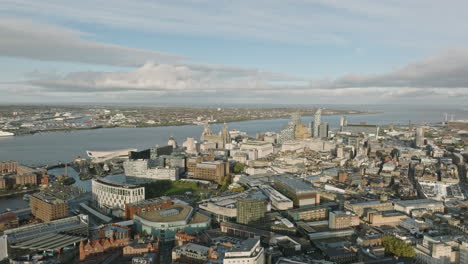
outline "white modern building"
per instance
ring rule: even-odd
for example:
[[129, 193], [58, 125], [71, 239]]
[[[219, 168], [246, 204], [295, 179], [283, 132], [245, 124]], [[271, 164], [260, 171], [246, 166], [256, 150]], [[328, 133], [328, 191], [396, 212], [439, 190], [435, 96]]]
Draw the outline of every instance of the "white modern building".
[[114, 209], [119, 209], [124, 210], [125, 204], [138, 202], [145, 199], [145, 191], [144, 187], [140, 187], [135, 185], [127, 184], [122, 184], [106, 180], [107, 179], [92, 179], [92, 196], [93, 202], [96, 208], [106, 213], [110, 213]]
[[263, 158], [273, 153], [273, 144], [269, 142], [261, 141], [250, 141], [252, 140], [242, 143], [242, 144], [240, 148], [241, 151], [255, 150], [257, 154], [257, 158]]
[[120, 149], [122, 150], [104, 151], [86, 151], [87, 154], [90, 159], [94, 162], [98, 163], [113, 159], [127, 159], [129, 154], [129, 152], [136, 151], [138, 150], [136, 149]]
[[249, 238], [243, 242], [240, 246], [236, 246], [232, 249], [226, 252], [224, 257], [223, 264], [240, 264], [238, 263], [247, 264], [265, 264], [264, 248], [260, 246], [260, 240], [258, 239]]
[[159, 180], [168, 180], [177, 181], [179, 178], [179, 168], [175, 167], [170, 168], [168, 167], [150, 167], [149, 164], [150, 160], [142, 159], [136, 160], [128, 160], [123, 163], [123, 166], [125, 171], [125, 175], [135, 180], [136, 183], [152, 181]]

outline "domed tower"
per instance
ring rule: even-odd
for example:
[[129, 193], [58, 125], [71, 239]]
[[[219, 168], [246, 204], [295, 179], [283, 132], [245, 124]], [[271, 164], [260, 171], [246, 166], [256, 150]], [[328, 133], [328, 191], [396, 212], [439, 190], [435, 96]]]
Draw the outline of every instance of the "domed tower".
[[170, 136], [168, 141], [167, 144], [168, 145], [169, 145], [173, 147], [173, 149], [176, 149], [177, 147], [177, 143], [173, 137], [171, 136]]

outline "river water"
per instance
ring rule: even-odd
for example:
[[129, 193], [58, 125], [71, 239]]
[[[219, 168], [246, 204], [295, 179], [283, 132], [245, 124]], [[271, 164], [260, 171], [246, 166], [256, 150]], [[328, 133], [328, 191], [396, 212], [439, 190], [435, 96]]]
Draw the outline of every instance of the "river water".
[[[194, 137], [198, 139], [204, 126], [189, 125], [187, 126], [178, 126], [143, 128], [116, 128], [62, 132], [52, 132], [12, 137], [0, 137], [0, 160], [15, 160], [28, 165], [51, 165], [60, 162], [68, 162], [77, 156], [85, 156], [85, 150], [111, 150], [129, 148], [145, 149], [157, 144], [162, 145], [166, 144], [169, 137], [173, 136], [180, 145], [188, 137]], [[443, 121], [445, 113], [454, 114], [457, 119], [468, 119], [468, 111], [462, 107], [416, 106], [353, 106], [348, 109], [371, 111], [379, 111], [379, 114], [357, 115], [348, 115], [348, 123], [366, 122], [379, 125], [388, 124], [406, 124], [410, 121], [414, 123], [433, 123]], [[289, 119], [272, 119], [270, 120], [260, 120], [233, 122], [228, 124], [229, 128], [247, 132], [250, 136], [254, 136], [258, 133], [268, 131], [278, 131], [287, 125]], [[0, 199], [0, 213], [7, 208], [14, 209], [28, 207], [27, 202], [22, 200], [22, 195]], [[77, 180], [74, 185], [90, 191], [90, 181], [81, 181], [75, 171], [70, 168], [69, 175]], [[340, 116], [323, 116], [321, 121], [329, 123], [332, 129], [338, 127]], [[121, 182], [125, 179], [124, 175], [114, 175], [109, 177], [115, 181]], [[58, 175], [63, 173], [63, 167], [49, 171], [49, 173]], [[217, 133], [223, 124], [212, 124], [212, 131]], [[313, 117], [303, 117], [302, 122], [307, 124]]]
[[[62, 132], [51, 132], [12, 137], [0, 137], [0, 160], [16, 160], [23, 164], [34, 165], [56, 164], [60, 162], [68, 162], [78, 156], [86, 157], [85, 150], [112, 150], [128, 148], [146, 149], [157, 144], [165, 145], [169, 137], [173, 136], [180, 145], [188, 137], [199, 138], [204, 126], [188, 125], [186, 126], [177, 126], [142, 128], [111, 128]], [[454, 113], [457, 119], [468, 119], [468, 111], [460, 107], [441, 107], [433, 106], [427, 107], [417, 106], [354, 106], [355, 110], [378, 111], [383, 113], [362, 115], [348, 115], [348, 123], [368, 122], [370, 124], [407, 124], [411, 119], [411, 123], [441, 122], [445, 113]], [[246, 132], [251, 136], [264, 131], [278, 131], [288, 124], [289, 119], [273, 119], [269, 120], [257, 120], [228, 123], [229, 129], [236, 129]], [[332, 129], [338, 127], [340, 116], [323, 116], [322, 121], [329, 123]], [[217, 133], [223, 124], [212, 124], [212, 131]], [[303, 117], [301, 122], [306, 123], [311, 121], [312, 117]]]

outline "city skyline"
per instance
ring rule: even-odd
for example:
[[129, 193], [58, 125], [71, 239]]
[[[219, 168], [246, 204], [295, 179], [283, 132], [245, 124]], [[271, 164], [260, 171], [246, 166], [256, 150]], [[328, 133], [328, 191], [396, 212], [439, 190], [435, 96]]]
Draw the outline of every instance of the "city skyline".
[[295, 104], [331, 104], [396, 103], [419, 104], [464, 104], [468, 95], [468, 38], [462, 31], [468, 24], [464, 14], [467, 4], [461, 0], [449, 4], [436, 1], [415, 2], [397, 1], [392, 2], [358, 1], [297, 1], [289, 0], [264, 3], [241, 1], [230, 3], [210, 1], [179, 1], [163, 2], [127, 1], [71, 2], [67, 4], [55, 1], [3, 1], [0, 11], [0, 33], [3, 37], [0, 43], [0, 65], [3, 70], [0, 74], [0, 103], [157, 103], [180, 104], [198, 102], [229, 104]]

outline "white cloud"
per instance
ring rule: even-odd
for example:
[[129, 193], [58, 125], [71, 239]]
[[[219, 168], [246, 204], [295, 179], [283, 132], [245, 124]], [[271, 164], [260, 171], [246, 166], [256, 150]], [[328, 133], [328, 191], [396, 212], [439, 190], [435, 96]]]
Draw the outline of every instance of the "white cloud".
[[156, 61], [159, 63], [172, 63], [186, 59], [185, 57], [146, 50], [135, 49], [84, 39], [90, 36], [82, 32], [48, 24], [39, 23], [35, 21], [13, 18], [0, 18], [0, 56], [20, 57], [39, 60], [58, 61], [76, 62], [117, 66], [140, 66], [149, 60]]
[[310, 87], [320, 89], [327, 88], [332, 89], [366, 87], [374, 87], [427, 88], [468, 88], [468, 50], [464, 49], [455, 49], [438, 56], [434, 56], [408, 65], [394, 71], [382, 74], [351, 74], [332, 80], [326, 80], [311, 82]]
[[442, 55], [429, 58], [408, 65], [392, 72], [372, 75], [358, 74], [347, 75], [333, 80], [303, 82], [303, 80], [285, 75], [249, 69], [232, 67], [188, 64], [181, 65], [148, 63], [141, 67], [127, 72], [78, 72], [54, 78], [46, 78], [33, 80], [29, 83], [42, 88], [44, 92], [55, 93], [100, 93], [117, 94], [135, 92], [136, 95], [144, 95], [159, 96], [163, 95], [196, 97], [208, 95], [222, 97], [230, 96], [234, 97], [247, 95], [271, 97], [292, 96], [352, 97], [381, 98], [403, 98], [407, 97], [422, 98], [429, 96], [437, 96], [445, 98], [460, 96], [468, 97], [468, 50], [452, 50]]
[[30, 84], [42, 87], [46, 90], [67, 92], [112, 92], [133, 91], [157, 93], [168, 92], [176, 93], [199, 92], [215, 92], [225, 90], [245, 90], [252, 91], [264, 89], [268, 89], [274, 86], [272, 83], [279, 81], [296, 81], [300, 80], [286, 75], [264, 72], [253, 69], [237, 68], [233, 67], [187, 64], [183, 65], [163, 64], [148, 63], [143, 66], [134, 70], [126, 72], [79, 72], [71, 73], [61, 77], [32, 80]]

